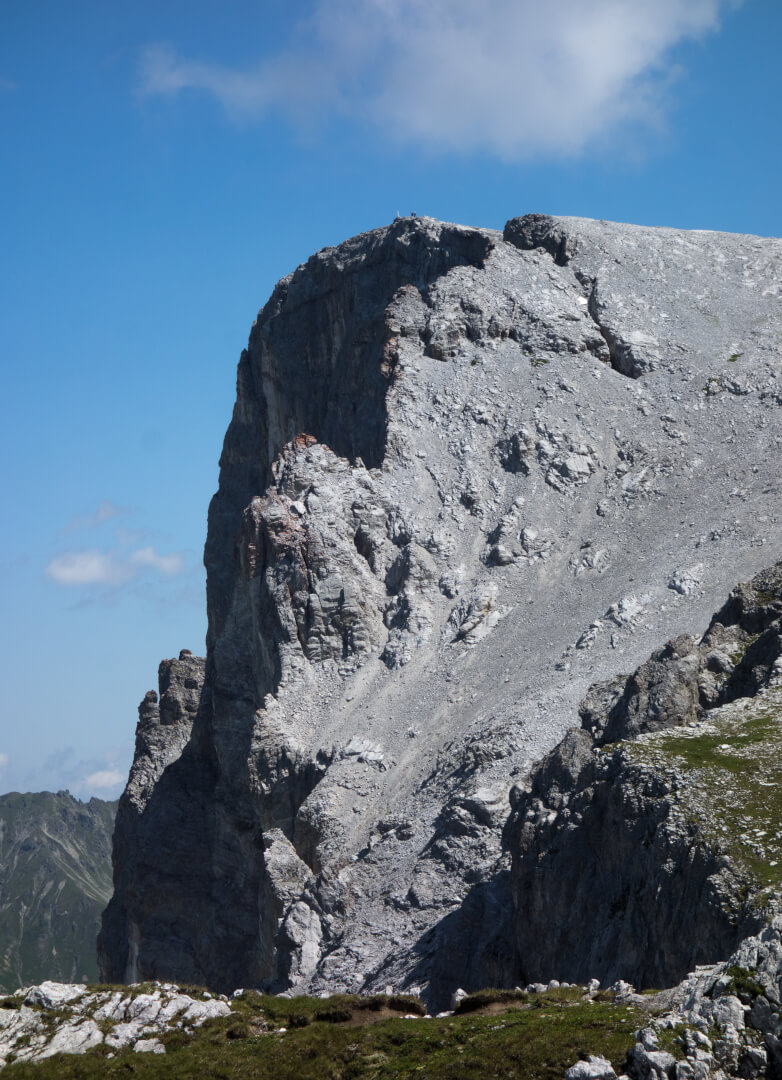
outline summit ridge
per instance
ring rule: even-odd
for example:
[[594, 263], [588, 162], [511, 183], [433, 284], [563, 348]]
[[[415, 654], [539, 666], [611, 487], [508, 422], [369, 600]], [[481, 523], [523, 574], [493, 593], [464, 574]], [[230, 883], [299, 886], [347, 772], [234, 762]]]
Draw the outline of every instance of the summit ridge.
[[[134, 764], [118, 813], [114, 850], [115, 888], [99, 940], [102, 976], [109, 981], [176, 980], [231, 993], [239, 985], [291, 992], [418, 991], [436, 1008], [458, 987], [513, 986], [528, 968], [536, 978], [562, 978], [531, 963], [529, 937], [518, 931], [529, 899], [519, 852], [540, 839], [518, 817], [550, 753], [575, 723], [590, 687], [637, 670], [664, 641], [698, 636], [739, 580], [752, 579], [782, 555], [779, 463], [782, 433], [782, 241], [529, 214], [510, 221], [502, 232], [409, 217], [319, 252], [279, 283], [255, 322], [238, 366], [236, 404], [223, 447], [218, 490], [210, 506], [206, 547], [208, 631], [206, 660], [187, 655], [161, 664], [159, 691], [142, 702]], [[617, 702], [592, 692], [588, 700], [598, 726]], [[696, 951], [665, 972], [678, 979], [694, 964], [715, 960]], [[721, 678], [716, 659], [699, 669]]]

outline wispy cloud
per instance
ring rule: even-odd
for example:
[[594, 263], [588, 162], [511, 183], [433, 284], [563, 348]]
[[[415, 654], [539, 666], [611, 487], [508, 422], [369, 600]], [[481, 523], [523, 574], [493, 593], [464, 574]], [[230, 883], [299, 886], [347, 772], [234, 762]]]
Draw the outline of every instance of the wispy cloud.
[[102, 798], [116, 798], [120, 793], [127, 779], [129, 766], [133, 756], [133, 740], [129, 739], [120, 745], [105, 748], [102, 752], [82, 757], [74, 746], [68, 745], [57, 747], [41, 761], [36, 758], [35, 765], [22, 778], [22, 790], [68, 790], [81, 799], [87, 799], [95, 795]]
[[151, 545], [137, 550], [130, 558], [130, 563], [135, 567], [150, 567], [166, 576], [175, 576], [183, 570], [183, 559], [180, 553], [173, 553], [169, 555], [163, 555], [157, 552]]
[[7, 753], [0, 753], [0, 770], [4, 769], [8, 765], [9, 759]]
[[64, 552], [52, 559], [45, 568], [45, 574], [58, 584], [67, 587], [96, 585], [115, 586], [123, 585], [135, 578], [147, 568], [167, 577], [177, 576], [183, 570], [184, 562], [181, 553], [161, 554], [153, 547], [147, 546], [127, 555], [93, 549], [92, 550]]
[[106, 769], [97, 771], [77, 782], [75, 786], [78, 791], [82, 789], [104, 791], [117, 788], [120, 785], [124, 785], [127, 778], [125, 774], [116, 769]]
[[597, 139], [630, 125], [657, 125], [664, 113], [665, 91], [674, 69], [670, 51], [679, 43], [718, 30], [722, 14], [739, 6], [742, 0], [562, 0], [544, 5], [537, 0], [379, 0], [316, 0], [311, 18], [301, 25], [297, 47], [263, 60], [254, 69], [243, 71], [180, 56], [171, 48], [158, 45], [147, 48], [142, 59], [139, 88], [144, 95], [174, 95], [189, 89], [212, 94], [234, 117], [259, 118], [274, 110], [301, 116], [315, 110], [350, 116], [376, 125], [386, 135], [440, 149], [487, 150], [509, 159], [544, 153], [577, 154]]
[[126, 508], [118, 506], [108, 500], [102, 500], [93, 514], [75, 515], [65, 527], [65, 532], [70, 533], [94, 529], [117, 517], [129, 513]]

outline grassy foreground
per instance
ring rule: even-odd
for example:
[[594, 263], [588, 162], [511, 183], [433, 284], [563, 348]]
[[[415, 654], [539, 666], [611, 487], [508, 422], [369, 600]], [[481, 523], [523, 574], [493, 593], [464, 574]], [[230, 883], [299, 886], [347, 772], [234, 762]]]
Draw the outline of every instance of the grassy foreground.
[[582, 991], [564, 990], [538, 995], [482, 993], [477, 1009], [465, 1002], [457, 1015], [439, 1018], [405, 1018], [401, 1013], [421, 1012], [419, 1002], [403, 998], [269, 998], [250, 992], [232, 1004], [233, 1015], [208, 1022], [191, 1036], [178, 1031], [163, 1037], [166, 1055], [123, 1051], [110, 1059], [102, 1046], [84, 1055], [58, 1055], [40, 1063], [9, 1065], [2, 1080], [108, 1080], [113, 1077], [176, 1080], [384, 1080], [424, 1077], [429, 1080], [496, 1077], [505, 1080], [560, 1080], [569, 1066], [592, 1052], [611, 1059], [617, 1073], [646, 1015], [642, 1010], [605, 1000], [591, 1002], [580, 999]]

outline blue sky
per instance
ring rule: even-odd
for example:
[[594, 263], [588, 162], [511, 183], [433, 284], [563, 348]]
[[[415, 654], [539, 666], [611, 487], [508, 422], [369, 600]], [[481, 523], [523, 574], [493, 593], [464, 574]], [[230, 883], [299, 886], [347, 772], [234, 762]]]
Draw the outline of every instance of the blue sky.
[[782, 5], [776, 0], [481, 0], [257, 0], [156, 0], [120, 5], [98, 0], [0, 0], [0, 336], [4, 502], [0, 533], [3, 693], [0, 739], [0, 791], [68, 788], [82, 797], [118, 795], [130, 764], [137, 703], [156, 682], [157, 663], [185, 647], [202, 652], [205, 628], [202, 552], [208, 501], [217, 484], [217, 460], [233, 402], [236, 363], [255, 315], [277, 280], [317, 249], [411, 211], [499, 229], [510, 216], [535, 211], [695, 228], [782, 235], [779, 43], [782, 39]]

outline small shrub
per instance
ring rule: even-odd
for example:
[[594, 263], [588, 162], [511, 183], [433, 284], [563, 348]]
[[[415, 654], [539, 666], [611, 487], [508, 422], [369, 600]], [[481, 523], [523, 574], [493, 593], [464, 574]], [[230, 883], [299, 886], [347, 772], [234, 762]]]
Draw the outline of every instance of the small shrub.
[[393, 1011], [403, 1013], [413, 1013], [417, 1015], [425, 1015], [426, 1010], [420, 999], [410, 996], [398, 994], [394, 995], [376, 995], [359, 999], [355, 1008], [362, 1010], [367, 1009], [378, 1011], [383, 1008], [387, 1008]]
[[757, 981], [749, 970], [735, 965], [727, 969], [726, 973], [730, 978], [730, 983], [728, 987], [728, 992], [737, 996], [746, 1004], [751, 1003], [756, 998], [764, 994], [763, 988]]
[[476, 1011], [493, 1004], [529, 1003], [533, 995], [529, 995], [525, 992], [507, 989], [485, 989], [472, 994], [461, 1000], [457, 1005], [454, 1011], [455, 1015], [462, 1015]]
[[333, 1007], [319, 1010], [315, 1012], [313, 1019], [316, 1021], [330, 1023], [342, 1023], [351, 1020], [353, 1015], [351, 1009], [344, 1007]]
[[226, 1038], [230, 1040], [243, 1039], [249, 1038], [252, 1033], [249, 1024], [245, 1023], [235, 1023], [226, 1029]]

